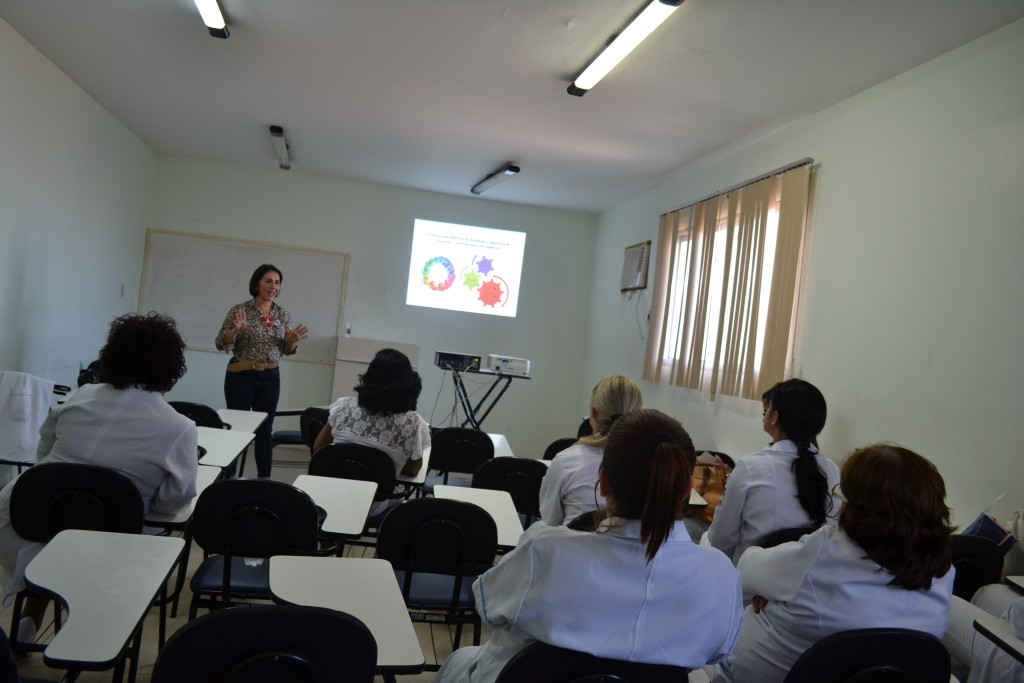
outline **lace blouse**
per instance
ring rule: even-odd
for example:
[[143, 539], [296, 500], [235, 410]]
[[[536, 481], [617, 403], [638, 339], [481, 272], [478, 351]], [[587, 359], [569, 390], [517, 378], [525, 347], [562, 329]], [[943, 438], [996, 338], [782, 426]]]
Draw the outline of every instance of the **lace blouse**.
[[[254, 298], [243, 303], [233, 306], [227, 314], [215, 341], [216, 349], [232, 353], [236, 359], [266, 362], [278, 362], [282, 355], [291, 355], [286, 350], [286, 333], [292, 329], [291, 317], [287, 310], [275, 303], [271, 305], [270, 315], [265, 317], [261, 315]], [[234, 329], [237, 310], [244, 310], [247, 324], [251, 329], [240, 332], [231, 344], [225, 343], [225, 335]]]
[[421, 459], [424, 450], [430, 446], [430, 430], [426, 422], [414, 410], [390, 415], [372, 415], [359, 405], [357, 397], [342, 397], [330, 406], [328, 423], [332, 431], [332, 442], [337, 443], [360, 443], [382, 449], [390, 455], [395, 464], [396, 472], [400, 472], [408, 459]]

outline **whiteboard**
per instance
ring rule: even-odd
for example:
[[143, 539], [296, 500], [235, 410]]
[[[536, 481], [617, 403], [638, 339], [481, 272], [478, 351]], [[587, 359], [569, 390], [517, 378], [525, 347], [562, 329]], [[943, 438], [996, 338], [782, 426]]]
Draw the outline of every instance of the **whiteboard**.
[[188, 348], [199, 350], [216, 350], [215, 338], [230, 307], [249, 299], [248, 282], [254, 270], [261, 264], [269, 263], [280, 269], [283, 278], [277, 302], [291, 313], [293, 325], [304, 324], [310, 329], [308, 339], [300, 343], [297, 354], [287, 358], [333, 365], [342, 317], [349, 254], [340, 252], [297, 248], [291, 246], [153, 229], [148, 229], [139, 300], [139, 312], [157, 311], [173, 317]]

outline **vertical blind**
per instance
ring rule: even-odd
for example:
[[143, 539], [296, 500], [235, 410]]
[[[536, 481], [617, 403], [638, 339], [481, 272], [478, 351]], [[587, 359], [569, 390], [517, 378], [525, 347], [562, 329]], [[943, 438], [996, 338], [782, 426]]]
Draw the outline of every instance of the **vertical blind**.
[[708, 392], [712, 401], [719, 394], [755, 399], [785, 375], [795, 323], [794, 314], [808, 200], [811, 159], [806, 159], [793, 166], [661, 216], [649, 333], [644, 366], [644, 379]]

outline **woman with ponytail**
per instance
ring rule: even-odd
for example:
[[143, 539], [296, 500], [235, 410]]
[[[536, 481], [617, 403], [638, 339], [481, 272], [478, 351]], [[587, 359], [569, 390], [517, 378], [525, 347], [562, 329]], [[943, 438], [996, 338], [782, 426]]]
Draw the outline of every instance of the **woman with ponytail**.
[[802, 527], [835, 526], [836, 511], [829, 491], [839, 480], [839, 467], [817, 450], [816, 437], [824, 427], [827, 413], [825, 398], [815, 386], [801, 379], [791, 379], [775, 385], [763, 395], [763, 430], [773, 439], [769, 448], [740, 459], [726, 481], [726, 489], [707, 534], [707, 542], [729, 555], [735, 564], [747, 548], [756, 544], [769, 533], [782, 529]]
[[905, 448], [879, 444], [854, 451], [844, 462], [837, 498], [840, 502], [838, 529], [827, 526], [796, 541], [769, 548], [751, 547], [738, 562], [745, 594], [755, 596], [744, 617], [742, 630], [734, 652], [715, 668], [714, 683], [775, 683], [783, 681], [795, 659], [818, 641], [838, 631], [878, 627], [911, 629], [942, 637], [948, 623], [952, 589], [949, 510], [945, 503], [944, 481], [932, 462]]
[[484, 646], [457, 649], [441, 668], [437, 682], [492, 683], [510, 658], [535, 641], [615, 659], [696, 668], [718, 660], [731, 650], [741, 625], [742, 603], [738, 572], [721, 553], [692, 543], [680, 517], [688, 497], [695, 454], [691, 439], [676, 420], [654, 409], [625, 413], [608, 432], [599, 474], [599, 486], [606, 500], [608, 516], [594, 533], [537, 523], [525, 531], [516, 549], [473, 584], [478, 614], [494, 631]]
[[598, 472], [608, 431], [618, 418], [627, 413], [642, 408], [642, 393], [636, 382], [622, 375], [614, 375], [602, 379], [591, 391], [589, 421], [594, 434], [582, 438], [569, 448], [557, 454], [550, 464], [540, 489], [540, 504], [541, 520], [550, 525], [567, 524], [581, 514], [605, 508], [605, 500], [597, 490]]

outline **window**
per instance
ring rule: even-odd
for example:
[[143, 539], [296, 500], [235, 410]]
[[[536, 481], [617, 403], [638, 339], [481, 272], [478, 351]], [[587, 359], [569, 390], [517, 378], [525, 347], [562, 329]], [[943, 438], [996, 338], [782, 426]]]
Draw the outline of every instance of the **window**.
[[708, 392], [712, 400], [719, 394], [756, 399], [770, 386], [783, 379], [790, 351], [807, 202], [810, 160], [803, 160], [800, 165], [662, 216], [644, 378]]

